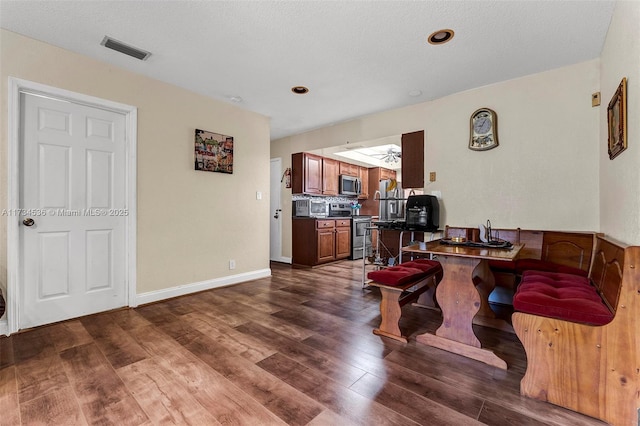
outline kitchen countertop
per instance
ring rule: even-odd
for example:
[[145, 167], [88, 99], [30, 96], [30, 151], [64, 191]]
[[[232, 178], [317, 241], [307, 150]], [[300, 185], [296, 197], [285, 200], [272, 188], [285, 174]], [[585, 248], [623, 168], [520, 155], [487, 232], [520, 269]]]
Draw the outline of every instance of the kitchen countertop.
[[379, 229], [386, 230], [408, 231], [429, 232], [439, 232], [439, 229], [433, 229], [425, 226], [419, 225], [409, 225], [403, 220], [382, 221], [378, 221], [374, 220], [372, 224], [378, 226]]

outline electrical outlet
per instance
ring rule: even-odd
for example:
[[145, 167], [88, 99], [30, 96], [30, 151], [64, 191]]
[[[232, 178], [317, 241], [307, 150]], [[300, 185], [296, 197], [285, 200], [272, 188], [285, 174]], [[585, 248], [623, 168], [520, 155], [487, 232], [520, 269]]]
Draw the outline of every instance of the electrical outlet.
[[262, 198], [262, 192], [258, 191], [256, 193], [256, 200], [261, 200]]
[[235, 269], [236, 265], [236, 263], [234, 259], [230, 259], [232, 260], [229, 260], [229, 269], [231, 270]]
[[592, 94], [592, 107], [599, 106], [600, 104], [600, 92], [597, 92]]
[[430, 172], [429, 175], [429, 181], [431, 182], [435, 182], [436, 180], [436, 172]]

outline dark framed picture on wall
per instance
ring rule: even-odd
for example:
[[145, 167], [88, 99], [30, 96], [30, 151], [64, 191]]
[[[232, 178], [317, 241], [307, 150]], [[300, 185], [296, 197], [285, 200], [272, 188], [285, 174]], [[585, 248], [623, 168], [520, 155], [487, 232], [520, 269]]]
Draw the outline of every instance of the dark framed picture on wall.
[[627, 127], [626, 104], [626, 76], [622, 80], [608, 106], [607, 112], [608, 120], [608, 153], [611, 160], [617, 156], [627, 148]]
[[233, 174], [233, 145], [234, 137], [204, 130], [195, 129], [195, 170], [226, 173]]

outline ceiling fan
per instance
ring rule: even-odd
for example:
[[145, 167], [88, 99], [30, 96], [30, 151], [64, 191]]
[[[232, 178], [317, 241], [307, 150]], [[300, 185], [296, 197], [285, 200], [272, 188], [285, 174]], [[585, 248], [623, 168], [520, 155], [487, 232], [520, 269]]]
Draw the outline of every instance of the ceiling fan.
[[378, 158], [388, 164], [394, 163], [398, 163], [400, 161], [402, 154], [400, 151], [395, 150], [391, 147], [386, 151], [388, 152], [384, 153], [377, 154], [374, 156], [381, 156]]

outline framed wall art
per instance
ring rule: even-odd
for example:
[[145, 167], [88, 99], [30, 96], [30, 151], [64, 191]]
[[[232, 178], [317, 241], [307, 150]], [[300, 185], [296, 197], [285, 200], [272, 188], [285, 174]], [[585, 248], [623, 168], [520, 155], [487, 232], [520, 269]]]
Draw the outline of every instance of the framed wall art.
[[618, 155], [627, 148], [627, 126], [626, 103], [626, 76], [622, 80], [608, 106], [607, 112], [608, 122], [608, 152], [610, 160], [614, 159]]
[[195, 129], [195, 170], [226, 173], [233, 174], [233, 137], [217, 133], [199, 129]]

